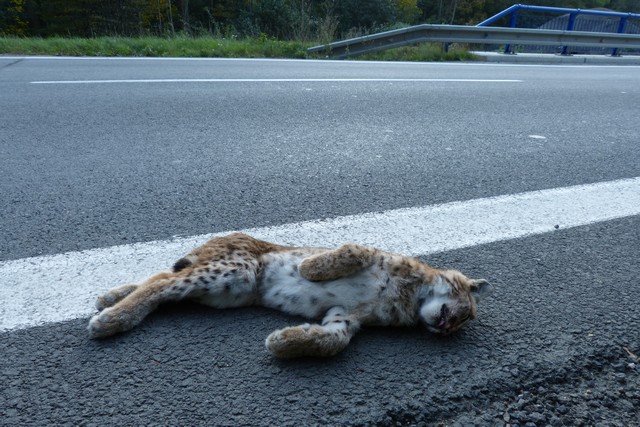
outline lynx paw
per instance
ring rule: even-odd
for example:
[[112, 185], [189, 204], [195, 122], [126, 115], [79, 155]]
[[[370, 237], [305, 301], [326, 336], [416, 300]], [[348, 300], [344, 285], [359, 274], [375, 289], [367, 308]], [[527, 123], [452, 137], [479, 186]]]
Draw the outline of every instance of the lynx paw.
[[329, 357], [334, 355], [343, 350], [349, 342], [350, 338], [345, 332], [329, 331], [319, 325], [313, 325], [305, 324], [300, 326], [290, 327], [275, 331], [268, 336], [265, 343], [268, 350], [275, 356], [281, 358], [292, 358], [309, 356], [318, 357]]
[[112, 308], [107, 308], [91, 318], [87, 329], [91, 338], [101, 338], [113, 335], [128, 329], [125, 322], [123, 322], [122, 316], [115, 316]]
[[118, 302], [118, 300], [115, 295], [114, 295], [110, 292], [108, 293], [98, 297], [95, 304], [96, 309], [101, 312], [101, 311], [114, 305]]
[[95, 306], [98, 311], [102, 311], [107, 308], [112, 306], [123, 299], [131, 293], [137, 288], [137, 285], [125, 285], [120, 287], [112, 289], [103, 295], [97, 298]]

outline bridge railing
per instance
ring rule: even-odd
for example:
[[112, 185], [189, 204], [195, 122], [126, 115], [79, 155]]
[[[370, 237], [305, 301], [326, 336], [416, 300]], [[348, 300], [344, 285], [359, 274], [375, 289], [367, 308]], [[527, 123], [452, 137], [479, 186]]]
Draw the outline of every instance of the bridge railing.
[[[476, 25], [482, 27], [498, 24], [503, 27], [516, 28], [532, 28], [552, 30], [577, 31], [605, 33], [640, 34], [640, 14], [624, 13], [605, 10], [589, 9], [574, 9], [516, 4]], [[576, 49], [572, 46], [574, 53], [594, 53], [594, 49]], [[569, 54], [569, 47], [566, 45], [561, 47], [561, 54], [565, 55]], [[506, 43], [504, 53], [512, 53], [513, 46]], [[539, 52], [550, 52], [552, 48], [547, 47], [535, 49]], [[613, 48], [612, 55], [616, 57], [619, 53], [618, 48]]]

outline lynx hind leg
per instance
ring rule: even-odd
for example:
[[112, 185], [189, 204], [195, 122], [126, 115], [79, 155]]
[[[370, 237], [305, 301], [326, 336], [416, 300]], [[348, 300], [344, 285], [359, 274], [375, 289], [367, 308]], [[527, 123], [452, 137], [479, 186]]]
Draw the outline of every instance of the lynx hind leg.
[[279, 358], [293, 358], [309, 356], [314, 357], [328, 357], [333, 356], [342, 351], [348, 344], [359, 328], [359, 322], [347, 314], [342, 307], [335, 307], [327, 312], [321, 324], [305, 324], [293, 327], [289, 327], [275, 331], [268, 336], [265, 343], [268, 350], [275, 356]]
[[116, 304], [137, 289], [138, 285], [134, 284], [127, 284], [110, 290], [106, 293], [98, 297], [95, 304], [98, 311], [101, 311]]
[[[138, 324], [162, 303], [166, 301], [173, 301], [181, 299], [188, 293], [187, 285], [170, 273], [161, 273], [153, 276], [140, 285], [127, 285], [117, 288], [106, 294], [108, 302], [120, 297], [119, 301], [105, 308], [90, 320], [88, 328], [89, 333], [92, 338], [101, 338], [129, 330]], [[100, 304], [100, 297], [97, 304]]]
[[156, 274], [140, 285], [126, 285], [114, 289], [98, 300], [98, 308], [103, 307], [102, 311], [90, 320], [88, 328], [91, 337], [100, 338], [129, 330], [138, 324], [162, 303], [190, 299], [200, 303], [218, 308], [224, 308], [254, 305], [258, 298], [255, 283], [255, 270], [248, 267], [239, 267], [236, 262], [233, 267], [227, 264], [215, 265], [204, 265], [186, 272]]
[[336, 249], [323, 252], [306, 258], [300, 263], [299, 270], [301, 275], [311, 281], [323, 281], [334, 280], [348, 276], [368, 267], [374, 263], [375, 257], [378, 252], [376, 249], [354, 244], [346, 244]]

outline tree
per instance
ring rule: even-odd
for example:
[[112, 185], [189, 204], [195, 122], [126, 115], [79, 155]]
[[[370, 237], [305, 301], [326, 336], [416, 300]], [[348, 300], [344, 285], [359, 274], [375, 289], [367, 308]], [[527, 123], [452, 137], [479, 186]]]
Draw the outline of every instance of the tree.
[[[339, 34], [365, 33], [391, 27], [398, 22], [409, 24], [423, 23], [474, 25], [514, 4], [515, 0], [107, 0], [0, 0], [0, 34], [50, 36], [55, 35], [88, 37], [106, 35], [134, 36], [144, 34], [168, 35], [183, 31], [189, 34], [208, 33], [247, 36], [263, 36], [284, 39], [308, 40], [313, 39], [330, 40]], [[522, 3], [534, 5], [584, 9], [603, 7], [622, 12], [640, 13], [640, 0], [527, 0]], [[535, 13], [542, 20], [544, 14]]]
[[25, 14], [25, 0], [0, 0], [0, 34], [4, 34], [22, 36], [27, 34], [28, 28], [28, 23]]
[[339, 26], [341, 31], [345, 32], [352, 29], [371, 29], [396, 22], [396, 6], [393, 0], [342, 0], [337, 2], [335, 10], [340, 22]]
[[640, 2], [637, 0], [610, 0], [605, 7], [617, 11], [621, 12], [634, 13], [640, 13]]
[[397, 19], [401, 22], [411, 24], [416, 23], [421, 16], [422, 12], [417, 4], [417, 0], [396, 0], [397, 15]]

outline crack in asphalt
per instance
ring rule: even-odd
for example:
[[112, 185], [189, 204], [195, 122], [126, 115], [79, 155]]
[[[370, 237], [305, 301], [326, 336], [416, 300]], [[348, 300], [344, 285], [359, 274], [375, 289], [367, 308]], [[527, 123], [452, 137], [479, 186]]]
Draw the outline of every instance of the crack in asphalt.
[[[0, 65], [0, 70], [10, 67], [24, 61], [24, 58], [20, 58], [20, 59], [15, 60], [4, 65]], [[1, 56], [0, 58], [1, 60]]]

